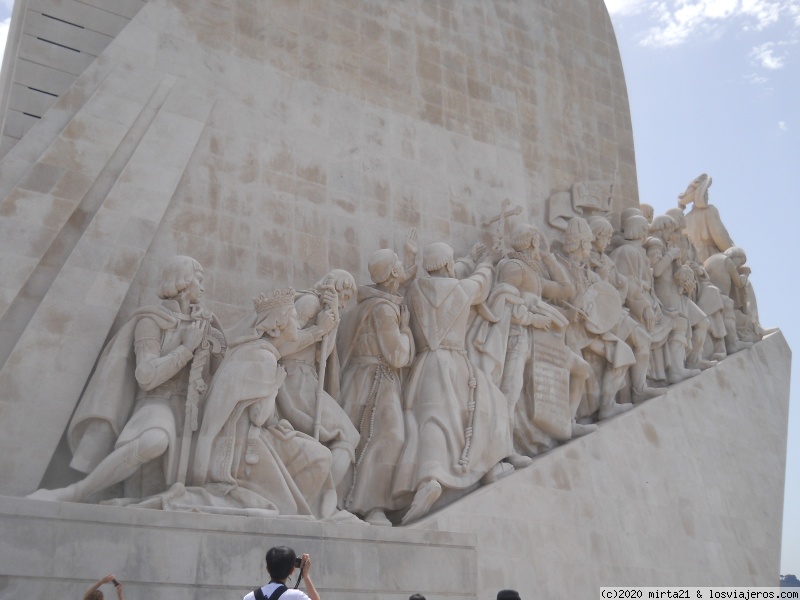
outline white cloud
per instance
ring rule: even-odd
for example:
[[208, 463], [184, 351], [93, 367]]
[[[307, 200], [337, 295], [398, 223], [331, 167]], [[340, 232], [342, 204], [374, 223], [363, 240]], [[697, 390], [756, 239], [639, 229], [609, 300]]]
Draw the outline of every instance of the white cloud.
[[754, 85], [762, 85], [768, 82], [768, 78], [755, 74], [750, 74], [743, 77], [746, 81]]
[[700, 35], [717, 35], [722, 26], [735, 21], [736, 26], [747, 31], [761, 31], [785, 18], [791, 21], [795, 27], [800, 27], [800, 2], [796, 0], [605, 0], [610, 14], [621, 17], [637, 14], [645, 14], [654, 22], [653, 26], [646, 30], [641, 40], [642, 45], [665, 47], [678, 45]]
[[752, 59], [763, 67], [770, 70], [777, 70], [783, 68], [785, 61], [785, 56], [775, 56], [775, 42], [768, 42], [756, 47], [752, 49], [750, 56]]
[[[798, 7], [794, 1], [744, 0], [742, 0], [741, 14], [751, 18], [755, 21], [754, 28], [757, 30], [763, 30], [768, 26], [778, 22], [783, 12], [789, 14]], [[747, 23], [744, 27], [749, 27], [753, 24]]]
[[778, 124], [778, 129], [781, 131], [788, 131], [789, 129], [785, 121], [779, 121]]

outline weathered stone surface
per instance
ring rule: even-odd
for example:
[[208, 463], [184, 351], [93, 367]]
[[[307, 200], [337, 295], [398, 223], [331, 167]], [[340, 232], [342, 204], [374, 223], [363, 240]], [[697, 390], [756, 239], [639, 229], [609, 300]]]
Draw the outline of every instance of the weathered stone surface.
[[491, 486], [479, 490], [455, 504], [410, 527], [476, 534], [479, 570], [477, 596], [486, 598], [505, 586], [525, 591], [522, 597], [587, 598], [595, 596], [600, 586], [670, 586], [679, 581], [688, 586], [776, 586], [780, 556], [791, 353], [781, 333], [776, 331], [748, 350], [732, 355], [715, 368], [674, 387], [663, 397], [652, 399], [632, 411], [599, 425], [599, 431], [555, 450], [535, 460], [532, 466]]
[[299, 553], [311, 553], [314, 563], [314, 581], [323, 597], [334, 600], [380, 598], [406, 600], [410, 587], [435, 600], [455, 597], [475, 599], [476, 555], [473, 535], [336, 524], [285, 519], [254, 519], [112, 507], [54, 503], [0, 497], [0, 557], [1, 600], [10, 600], [26, 594], [44, 598], [53, 594], [79, 597], [97, 577], [97, 571], [114, 572], [124, 584], [126, 597], [146, 596], [158, 600], [198, 600], [211, 597], [240, 598], [267, 579], [263, 561], [266, 550], [275, 545], [289, 545]]
[[[3, 447], [12, 448], [34, 435], [47, 440], [39, 451], [0, 463], [2, 492], [21, 495], [36, 488], [103, 342], [135, 308], [151, 301], [159, 263], [175, 253], [194, 256], [207, 268], [209, 307], [228, 324], [245, 313], [243, 300], [270, 286], [309, 285], [332, 267], [346, 268], [360, 281], [367, 280], [365, 257], [379, 247], [399, 246], [409, 226], [419, 227], [421, 244], [446, 237], [460, 253], [481, 234], [480, 224], [506, 196], [523, 205], [527, 220], [546, 226], [544, 202], [553, 192], [569, 190], [576, 181], [617, 180], [612, 208], [636, 204], [636, 179], [629, 113], [622, 69], [608, 15], [601, 1], [583, 2], [579, 8], [552, 0], [527, 4], [467, 2], [264, 4], [259, 0], [229, 0], [214, 3], [155, 0], [144, 7], [0, 163], [5, 203], [21, 194], [36, 197], [35, 208], [4, 207], [0, 225], [4, 240], [0, 260], [14, 275], [0, 282], [0, 379], [3, 383], [2, 412], [20, 439], [4, 438]], [[65, 267], [96, 270], [96, 255], [111, 257], [97, 281], [76, 283], [67, 295], [97, 307], [102, 320], [79, 336], [89, 358], [65, 372], [52, 367], [34, 377], [21, 354], [46, 345], [51, 349], [40, 361], [53, 366], [70, 345], [48, 306], [62, 300], [53, 293]], [[96, 302], [80, 298], [82, 289], [97, 294]], [[26, 219], [34, 213], [45, 216], [34, 224]], [[47, 433], [39, 428], [49, 414]]]
[[[521, 207], [519, 219], [537, 226], [560, 244], [554, 228], [581, 239], [585, 257], [564, 249], [575, 282], [584, 277], [591, 239], [589, 223], [578, 217], [637, 205], [633, 144], [623, 74], [608, 16], [601, 1], [527, 3], [462, 1], [264, 3], [260, 0], [152, 0], [94, 61], [74, 56], [68, 70], [83, 73], [0, 163], [0, 405], [5, 434], [0, 437], [0, 493], [14, 496], [69, 482], [64, 445], [57, 447], [102, 347], [138, 307], [152, 303], [161, 262], [173, 254], [192, 255], [205, 266], [209, 307], [228, 325], [245, 312], [246, 299], [289, 283], [304, 289], [336, 266], [366, 281], [369, 255], [378, 248], [398, 248], [409, 226], [418, 228], [421, 243], [447, 242], [461, 255], [477, 238], [488, 243], [494, 230], [483, 225], [509, 199]], [[441, 529], [437, 534], [414, 532], [375, 533], [367, 527], [275, 521], [276, 531], [307, 540], [315, 555], [330, 556], [319, 578], [327, 597], [406, 596], [414, 590], [437, 596], [488, 597], [507, 585], [546, 595], [583, 597], [605, 583], [640, 585], [681, 583], [770, 584], [775, 572], [785, 436], [788, 389], [788, 351], [779, 334], [729, 358], [719, 367], [602, 426], [600, 432], [546, 455], [531, 468], [430, 515], [414, 527]], [[49, 596], [97, 577], [85, 571], [136, 547], [130, 579], [145, 592], [192, 598], [260, 579], [264, 539], [247, 536], [240, 549], [229, 528], [244, 536], [274, 523], [206, 517], [204, 535], [185, 528], [197, 517], [90, 507], [41, 506], [32, 501], [2, 499], [10, 534], [0, 552], [9, 557], [9, 592], [15, 596], [45, 569], [51, 574], [38, 591]], [[219, 555], [247, 561], [256, 556], [252, 578], [235, 566], [221, 574], [206, 564]], [[615, 407], [617, 386], [603, 390], [601, 418], [630, 409]], [[513, 449], [479, 439], [495, 463]], [[487, 476], [467, 479], [459, 493], [499, 476], [489, 462]], [[450, 531], [475, 532], [478, 556], [469, 536], [450, 543]], [[438, 506], [422, 502], [415, 518]], [[633, 363], [616, 356], [614, 369]], [[480, 397], [503, 403], [500, 392]], [[643, 376], [634, 391], [645, 397]], [[434, 556], [443, 535], [445, 550]]]
[[515, 587], [524, 597], [593, 598], [601, 585], [664, 586], [677, 582], [692, 586], [775, 586], [779, 561], [790, 353], [782, 334], [774, 332], [752, 348], [727, 358], [722, 364], [619, 417], [601, 424], [598, 431], [538, 458], [531, 467], [484, 488], [407, 528], [388, 528], [276, 519], [254, 519], [0, 498], [2, 600], [23, 594], [43, 597], [57, 593], [79, 594], [102, 573], [113, 571], [125, 582], [126, 592], [157, 598], [204, 598], [214, 594], [230, 597], [245, 593], [262, 580], [264, 549], [283, 542], [315, 557], [315, 582], [325, 598], [405, 598], [418, 591], [430, 598], [490, 598], [502, 587]]

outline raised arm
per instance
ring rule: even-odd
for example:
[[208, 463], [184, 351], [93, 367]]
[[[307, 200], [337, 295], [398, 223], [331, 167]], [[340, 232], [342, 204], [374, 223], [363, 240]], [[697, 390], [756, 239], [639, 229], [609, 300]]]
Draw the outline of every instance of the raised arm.
[[304, 554], [302, 558], [303, 560], [305, 586], [308, 593], [307, 594], [310, 600], [321, 600], [321, 599], [310, 577], [311, 561], [309, 554]]
[[[89, 587], [84, 594], [83, 599], [85, 600], [94, 592], [100, 588], [103, 584], [110, 583], [115, 580], [115, 574], [110, 574], [99, 580]], [[120, 599], [122, 600], [121, 591], [117, 593]]]

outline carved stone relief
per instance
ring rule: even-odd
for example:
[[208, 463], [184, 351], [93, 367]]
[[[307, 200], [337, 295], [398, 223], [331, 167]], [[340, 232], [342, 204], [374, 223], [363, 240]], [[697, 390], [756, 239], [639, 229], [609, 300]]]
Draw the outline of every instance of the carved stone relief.
[[[476, 243], [467, 256], [457, 259], [450, 245], [436, 240], [425, 247], [418, 275], [416, 229], [408, 234], [402, 260], [393, 249], [377, 249], [368, 261], [371, 284], [358, 286], [350, 274], [335, 268], [307, 291], [279, 290], [255, 298], [253, 311], [227, 330], [200, 303], [203, 290], [203, 267], [190, 257], [177, 256], [164, 263], [158, 291], [163, 304], [138, 309], [107, 345], [68, 429], [73, 467], [87, 476], [69, 487], [32, 493], [35, 499], [83, 502], [107, 487], [124, 481], [124, 493], [110, 502], [163, 509], [363, 521], [386, 526], [411, 523], [442, 504], [450, 494], [463, 493], [529, 466], [534, 456], [596, 429], [595, 422], [621, 414], [762, 338], [744, 250], [726, 242], [706, 200], [710, 178], [701, 175], [680, 198], [681, 205], [696, 204], [685, 220], [680, 208], [648, 220], [637, 210], [624, 211], [618, 233], [605, 216], [571, 217], [553, 245], [506, 200], [497, 217], [482, 224], [493, 246]], [[609, 204], [580, 205], [603, 213]], [[507, 218], [518, 221], [506, 236]], [[592, 187], [576, 183], [573, 191]]]

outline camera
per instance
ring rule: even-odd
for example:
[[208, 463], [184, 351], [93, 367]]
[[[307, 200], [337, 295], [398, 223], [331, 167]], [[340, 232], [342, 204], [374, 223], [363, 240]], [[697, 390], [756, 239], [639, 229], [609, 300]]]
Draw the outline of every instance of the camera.
[[294, 564], [295, 568], [300, 568], [302, 565], [302, 561], [303, 561], [302, 557], [296, 557], [295, 560]]

